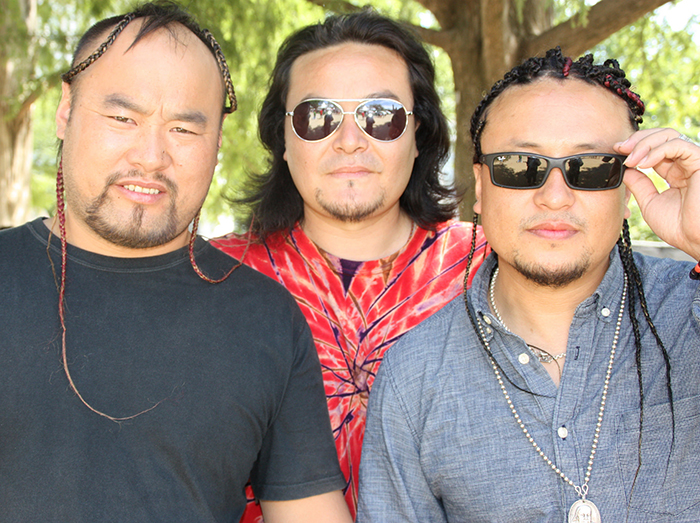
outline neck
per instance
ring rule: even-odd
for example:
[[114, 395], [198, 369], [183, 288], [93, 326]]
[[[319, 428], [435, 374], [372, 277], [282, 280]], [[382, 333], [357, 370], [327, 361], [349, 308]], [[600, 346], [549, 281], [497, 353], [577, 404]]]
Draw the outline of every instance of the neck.
[[526, 278], [512, 266], [499, 261], [499, 272], [494, 289], [494, 300], [504, 322], [511, 331], [521, 337], [526, 343], [540, 347], [551, 353], [560, 353], [567, 350], [569, 328], [578, 305], [591, 295], [601, 282], [604, 274], [596, 275], [585, 275], [579, 279], [563, 287], [551, 287], [539, 285]]
[[380, 216], [370, 217], [359, 222], [345, 222], [312, 213], [307, 211], [301, 226], [308, 237], [321, 249], [340, 258], [356, 261], [366, 261], [379, 259], [387, 257], [399, 251], [408, 241], [413, 231], [413, 220], [397, 207], [396, 211], [387, 213]]

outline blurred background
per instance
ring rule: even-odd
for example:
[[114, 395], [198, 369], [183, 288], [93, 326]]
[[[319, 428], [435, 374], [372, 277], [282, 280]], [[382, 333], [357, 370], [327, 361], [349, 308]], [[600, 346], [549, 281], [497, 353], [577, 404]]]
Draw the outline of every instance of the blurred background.
[[[241, 209], [228, 203], [240, 193], [240, 183], [248, 173], [264, 170], [267, 157], [257, 138], [257, 113], [268, 88], [268, 79], [279, 45], [291, 31], [323, 19], [330, 12], [352, 12], [370, 4], [378, 11], [411, 25], [429, 45], [437, 66], [439, 90], [453, 133], [453, 152], [444, 174], [448, 180], [456, 180], [468, 189], [462, 208], [463, 219], [470, 220], [473, 200], [472, 153], [468, 132], [471, 112], [494, 81], [524, 59], [558, 45], [572, 58], [591, 51], [598, 63], [609, 57], [617, 58], [647, 106], [643, 127], [671, 126], [700, 142], [700, 2], [693, 0], [495, 0], [375, 0], [367, 4], [338, 0], [199, 0], [182, 2], [219, 40], [229, 63], [240, 108], [224, 122], [224, 138], [217, 171], [203, 212], [200, 229], [205, 236], [212, 237], [243, 228]], [[71, 2], [48, 0], [0, 0], [0, 189], [0, 227], [16, 226], [34, 217], [53, 214], [55, 207], [56, 144], [54, 114], [60, 95], [60, 74], [67, 70], [73, 48], [84, 31], [98, 19], [128, 11], [134, 3], [118, 0], [75, 0]], [[657, 240], [645, 224], [633, 202], [632, 233], [635, 240]]]

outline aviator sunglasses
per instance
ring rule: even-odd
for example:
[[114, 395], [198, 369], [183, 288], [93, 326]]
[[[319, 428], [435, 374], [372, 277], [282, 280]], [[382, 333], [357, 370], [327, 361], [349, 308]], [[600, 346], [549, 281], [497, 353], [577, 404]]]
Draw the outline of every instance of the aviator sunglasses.
[[492, 183], [499, 187], [514, 189], [534, 189], [542, 187], [545, 183], [551, 170], [556, 167], [563, 173], [566, 183], [571, 189], [592, 191], [618, 188], [622, 182], [625, 169], [624, 161], [627, 156], [614, 154], [588, 153], [556, 158], [535, 154], [514, 152], [483, 154], [478, 161], [488, 166]]
[[[332, 135], [340, 126], [346, 114], [353, 114], [356, 123], [365, 134], [379, 141], [388, 142], [396, 140], [402, 136], [407, 126], [407, 117], [414, 113], [408, 110], [397, 100], [379, 98], [377, 99], [340, 99], [336, 100], [322, 99], [309, 99], [301, 101], [292, 111], [284, 114], [292, 117], [292, 127], [296, 135], [303, 141], [314, 142], [322, 140]], [[339, 102], [360, 102], [354, 111], [344, 111]]]

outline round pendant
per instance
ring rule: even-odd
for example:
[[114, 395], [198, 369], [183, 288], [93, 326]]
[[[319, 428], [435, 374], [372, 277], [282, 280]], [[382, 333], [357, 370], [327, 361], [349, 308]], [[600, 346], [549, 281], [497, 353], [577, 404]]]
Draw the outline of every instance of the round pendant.
[[568, 517], [568, 523], [601, 523], [601, 517], [598, 509], [595, 504], [588, 500], [579, 499], [571, 506]]

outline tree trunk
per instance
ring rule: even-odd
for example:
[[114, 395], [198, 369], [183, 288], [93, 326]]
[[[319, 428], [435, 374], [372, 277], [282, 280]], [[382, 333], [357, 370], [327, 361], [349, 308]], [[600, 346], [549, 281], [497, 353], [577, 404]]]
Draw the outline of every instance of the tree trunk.
[[467, 190], [460, 211], [462, 219], [471, 219], [474, 200], [473, 165], [473, 151], [469, 130], [472, 113], [491, 85], [512, 67], [533, 55], [542, 55], [546, 50], [558, 45], [569, 55], [575, 58], [617, 31], [669, 1], [667, 0], [600, 0], [587, 11], [587, 24], [583, 24], [577, 15], [557, 26], [553, 25], [553, 8], [549, 0], [416, 0], [424, 7], [432, 12], [440, 24], [441, 30], [431, 30], [419, 27], [414, 27], [424, 40], [445, 50], [452, 62], [456, 95], [456, 140], [454, 146], [455, 180]]
[[5, 114], [0, 126], [0, 228], [22, 224], [31, 217], [31, 193], [30, 186], [33, 144], [31, 108], [22, 114], [8, 119]]
[[5, 43], [0, 51], [0, 227], [19, 225], [31, 217], [31, 194], [30, 185], [33, 145], [32, 122], [32, 109], [38, 93], [27, 88], [28, 82], [33, 77], [34, 53], [34, 35], [36, 28], [37, 0], [1, 0], [0, 4], [4, 19], [0, 26], [0, 40]]

